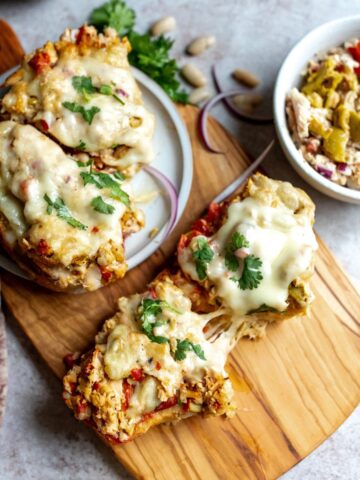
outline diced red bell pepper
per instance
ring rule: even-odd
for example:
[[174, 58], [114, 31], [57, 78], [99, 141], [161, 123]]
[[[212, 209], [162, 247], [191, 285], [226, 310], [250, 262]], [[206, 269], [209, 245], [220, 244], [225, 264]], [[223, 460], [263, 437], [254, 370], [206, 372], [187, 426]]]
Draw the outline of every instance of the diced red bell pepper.
[[211, 228], [206, 220], [207, 219], [201, 218], [194, 222], [191, 229], [199, 232], [203, 235], [206, 236], [210, 236], [211, 234]]
[[46, 255], [49, 253], [50, 249], [49, 245], [48, 244], [45, 239], [40, 239], [40, 240], [37, 245], [36, 250], [37, 254], [42, 255]]
[[125, 399], [124, 400], [122, 404], [122, 411], [126, 411], [128, 409], [129, 405], [130, 399], [134, 391], [134, 387], [125, 380], [124, 379], [122, 386]]
[[100, 386], [99, 382], [94, 382], [92, 386], [92, 389], [96, 391], [98, 391], [100, 387]]
[[49, 130], [49, 126], [47, 122], [43, 119], [40, 119], [40, 125], [43, 131], [46, 132]]
[[172, 407], [176, 405], [178, 401], [177, 396], [175, 395], [172, 397], [171, 397], [165, 401], [160, 403], [155, 409], [154, 412], [156, 412], [164, 410]]
[[111, 280], [113, 273], [110, 271], [105, 267], [99, 266], [99, 267], [101, 274], [102, 280], [106, 283], [107, 283]]
[[142, 368], [134, 368], [136, 369], [132, 369], [130, 373], [131, 377], [134, 381], [141, 382], [144, 378], [144, 372]]
[[158, 360], [155, 365], [156, 370], [160, 370], [161, 368], [161, 364]]
[[185, 404], [182, 404], [182, 409], [184, 412], [188, 412], [190, 408], [190, 400], [189, 398], [187, 399]]
[[50, 57], [48, 53], [44, 51], [40, 51], [33, 56], [29, 62], [29, 65], [35, 70], [36, 74], [41, 74], [43, 70], [49, 66], [51, 62], [51, 61]]
[[351, 47], [348, 47], [347, 50], [352, 56], [356, 61], [360, 63], [360, 42], [358, 42], [355, 46]]

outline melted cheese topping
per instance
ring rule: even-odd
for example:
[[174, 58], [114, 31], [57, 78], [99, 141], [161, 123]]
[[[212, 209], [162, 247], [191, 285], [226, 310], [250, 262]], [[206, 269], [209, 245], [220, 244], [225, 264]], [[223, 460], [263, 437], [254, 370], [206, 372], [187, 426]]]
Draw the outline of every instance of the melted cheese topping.
[[[9, 222], [5, 235], [8, 243], [12, 244], [25, 235], [33, 245], [44, 239], [54, 252], [55, 258], [65, 266], [82, 257], [92, 257], [109, 243], [121, 252], [123, 243], [121, 219], [128, 209], [124, 204], [112, 198], [110, 192], [105, 189], [99, 190], [93, 183], [85, 186], [80, 174], [82, 170], [71, 157], [67, 156], [57, 144], [31, 126], [18, 125], [13, 122], [1, 122], [0, 130], [0, 210]], [[45, 193], [54, 201], [60, 197], [74, 218], [87, 226], [86, 231], [73, 227], [57, 216], [55, 210], [50, 214], [46, 213], [48, 205], [44, 198]], [[114, 210], [113, 214], [103, 214], [94, 210], [89, 202], [100, 195], [107, 204], [113, 205]], [[121, 185], [124, 190], [130, 189], [126, 182]]]
[[[8, 111], [14, 111], [14, 106], [23, 106], [20, 110], [32, 124], [44, 119], [48, 127], [48, 132], [62, 144], [75, 149], [82, 141], [86, 144], [84, 151], [96, 152], [106, 149], [111, 149], [118, 145], [125, 145], [131, 148], [121, 159], [112, 158], [112, 164], [124, 168], [137, 163], [149, 163], [153, 157], [152, 139], [154, 128], [154, 117], [143, 105], [139, 89], [132, 75], [127, 59], [127, 47], [119, 42], [114, 41], [105, 47], [82, 50], [70, 42], [65, 49], [62, 43], [56, 64], [51, 68], [45, 68], [43, 72], [36, 75], [33, 69], [25, 62], [22, 78], [3, 99], [3, 108]], [[108, 85], [123, 100], [124, 106], [110, 95], [97, 93], [85, 96], [77, 91], [71, 83], [74, 76], [90, 77], [94, 86], [98, 88], [102, 85]], [[63, 106], [63, 102], [74, 102], [86, 108], [97, 107], [101, 110], [94, 116], [91, 124], [87, 123], [81, 114], [72, 112]]]
[[[240, 202], [232, 203], [228, 209], [228, 218], [224, 224], [213, 237], [207, 239], [214, 252], [213, 260], [207, 265], [207, 277], [215, 287], [216, 295], [222, 299], [224, 307], [229, 308], [237, 315], [243, 315], [265, 304], [279, 311], [283, 311], [287, 308], [288, 288], [291, 282], [306, 272], [311, 266], [313, 253], [317, 246], [310, 219], [307, 215], [295, 215], [292, 210], [282, 205], [275, 207], [268, 206], [251, 197], [247, 197]], [[252, 290], [241, 290], [231, 277], [241, 275], [241, 266], [238, 272], [230, 272], [225, 265], [224, 253], [225, 247], [234, 232], [242, 233], [250, 244], [249, 253], [259, 258], [262, 262], [261, 271], [263, 278], [258, 287]], [[195, 280], [199, 281], [192, 254], [196, 250], [198, 237], [194, 237], [189, 246], [181, 251], [178, 258], [182, 270]]]
[[[156, 320], [164, 324], [153, 329], [154, 335], [163, 336], [169, 339], [169, 343], [159, 344], [151, 341], [141, 330], [141, 325], [138, 319], [137, 312], [141, 299], [139, 295], [124, 297], [119, 300], [120, 311], [123, 315], [124, 323], [119, 324], [114, 327], [107, 339], [104, 358], [105, 370], [110, 380], [118, 380], [130, 377], [131, 370], [141, 368], [152, 381], [143, 382], [137, 386], [131, 401], [131, 417], [153, 410], [158, 404], [177, 393], [185, 379], [200, 381], [206, 373], [227, 376], [224, 367], [227, 356], [232, 346], [235, 329], [230, 329], [213, 342], [208, 341], [203, 330], [210, 320], [221, 316], [221, 311], [201, 315], [191, 311], [191, 303], [184, 293], [171, 282], [165, 282], [156, 284], [156, 290], [160, 299], [168, 303], [176, 312], [171, 309], [164, 307], [161, 314], [156, 316]], [[184, 360], [175, 360], [174, 353], [178, 340], [186, 339], [200, 346], [204, 353], [205, 360], [201, 359], [192, 351], [188, 351]]]

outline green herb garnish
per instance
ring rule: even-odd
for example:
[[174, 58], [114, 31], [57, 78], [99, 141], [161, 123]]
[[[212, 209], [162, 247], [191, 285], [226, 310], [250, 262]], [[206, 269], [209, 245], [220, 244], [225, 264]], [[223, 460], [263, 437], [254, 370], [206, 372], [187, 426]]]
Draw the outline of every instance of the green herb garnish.
[[89, 184], [93, 184], [99, 189], [109, 189], [113, 198], [120, 201], [127, 206], [131, 205], [130, 204], [130, 199], [128, 194], [123, 190], [121, 188], [118, 182], [124, 180], [124, 176], [117, 172], [110, 174], [99, 172], [93, 172], [90, 164], [90, 172], [81, 172], [80, 174], [82, 178], [85, 185]]
[[91, 202], [91, 205], [95, 211], [105, 214], [112, 214], [116, 208], [112, 205], [107, 203], [103, 200], [101, 196], [97, 196], [99, 197], [95, 197]]
[[125, 35], [134, 25], [136, 16], [134, 10], [130, 8], [121, 0], [111, 0], [101, 6], [93, 10], [90, 17], [90, 23], [96, 27], [99, 31], [103, 31], [107, 27], [111, 27], [115, 29], [120, 36]]
[[192, 253], [192, 257], [195, 261], [195, 265], [198, 276], [200, 280], [204, 280], [207, 276], [207, 264], [213, 259], [214, 253], [210, 247], [206, 239], [200, 237], [197, 241], [197, 249]]
[[258, 287], [259, 284], [263, 278], [260, 268], [262, 265], [262, 261], [257, 257], [253, 255], [248, 255], [244, 260], [243, 269], [241, 277], [231, 277], [231, 280], [237, 283], [239, 288], [242, 290], [250, 289], [251, 290]]
[[86, 167], [92, 165], [92, 159], [89, 159], [87, 162], [77, 161], [76, 162], [79, 167]]
[[169, 339], [165, 337], [161, 336], [157, 336], [153, 334], [153, 329], [158, 326], [162, 325], [166, 322], [161, 320], [156, 320], [157, 316], [162, 313], [164, 308], [172, 310], [176, 313], [180, 313], [163, 300], [157, 299], [154, 300], [149, 298], [144, 298], [139, 306], [139, 319], [142, 325], [143, 331], [152, 342], [159, 343], [168, 343]]
[[54, 201], [51, 200], [49, 196], [46, 193], [43, 198], [48, 205], [47, 212], [50, 215], [54, 209], [58, 217], [64, 220], [71, 226], [82, 230], [86, 230], [87, 226], [83, 224], [74, 218], [66, 206], [63, 200], [59, 197]]
[[239, 266], [239, 258], [235, 254], [235, 250], [245, 247], [249, 247], [249, 243], [244, 236], [238, 232], [234, 232], [231, 237], [230, 242], [226, 245], [225, 252], [225, 264], [228, 269], [233, 272], [237, 270]]
[[272, 307], [271, 307], [266, 304], [262, 304], [261, 306], [256, 309], [251, 310], [247, 312], [247, 315], [259, 313], [264, 312], [277, 312], [279, 311]]
[[81, 105], [74, 102], [63, 102], [63, 107], [69, 110], [74, 113], [80, 113], [85, 121], [86, 121], [90, 126], [92, 122], [95, 115], [99, 112], [100, 112], [100, 108], [94, 106], [88, 109], [87, 109]]
[[177, 347], [174, 356], [175, 360], [179, 361], [180, 360], [184, 360], [186, 357], [187, 352], [192, 350], [200, 359], [205, 360], [206, 360], [204, 353], [204, 352], [199, 344], [194, 344], [188, 340], [187, 339], [183, 340], [181, 340], [177, 339]]
[[108, 26], [114, 28], [120, 36], [127, 35], [132, 46], [132, 50], [129, 55], [129, 62], [133, 65], [141, 70], [159, 84], [174, 101], [181, 103], [188, 103], [188, 94], [180, 88], [180, 83], [177, 79], [179, 68], [175, 59], [170, 58], [170, 51], [173, 44], [173, 41], [162, 36], [153, 39], [149, 34], [140, 34], [133, 30], [135, 23], [135, 14], [134, 10], [128, 7], [123, 0], [111, 0], [100, 7], [95, 9], [90, 16], [90, 23], [97, 27], [97, 29], [101, 31]]
[[113, 88], [109, 85], [104, 84], [99, 87], [96, 87], [93, 85], [91, 77], [85, 76], [73, 76], [72, 79], [72, 84], [75, 90], [83, 95], [86, 101], [90, 101], [90, 95], [97, 93], [108, 96], [111, 96], [124, 106], [125, 102], [121, 99], [113, 92]]

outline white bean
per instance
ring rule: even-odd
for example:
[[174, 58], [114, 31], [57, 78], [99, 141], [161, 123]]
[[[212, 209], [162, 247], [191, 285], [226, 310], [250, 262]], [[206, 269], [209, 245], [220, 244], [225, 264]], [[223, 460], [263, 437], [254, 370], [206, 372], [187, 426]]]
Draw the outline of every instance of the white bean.
[[254, 87], [258, 85], [260, 81], [256, 75], [246, 70], [240, 69], [239, 68], [234, 70], [233, 75], [233, 76], [238, 82], [243, 84], [249, 87]]
[[195, 56], [200, 54], [205, 50], [209, 48], [215, 44], [216, 40], [215, 36], [208, 35], [204, 35], [199, 37], [195, 39], [188, 45], [186, 50], [188, 54]]
[[210, 93], [207, 87], [200, 87], [195, 89], [190, 93], [189, 98], [189, 102], [192, 104], [198, 104], [206, 100], [210, 97]]
[[201, 87], [206, 85], [207, 84], [207, 80], [203, 73], [194, 65], [189, 63], [183, 66], [181, 70], [182, 75], [189, 83], [195, 87]]
[[159, 36], [163, 34], [171, 31], [175, 29], [176, 25], [176, 21], [174, 17], [171, 16], [167, 16], [160, 19], [151, 26], [150, 31], [151, 35], [154, 36]]

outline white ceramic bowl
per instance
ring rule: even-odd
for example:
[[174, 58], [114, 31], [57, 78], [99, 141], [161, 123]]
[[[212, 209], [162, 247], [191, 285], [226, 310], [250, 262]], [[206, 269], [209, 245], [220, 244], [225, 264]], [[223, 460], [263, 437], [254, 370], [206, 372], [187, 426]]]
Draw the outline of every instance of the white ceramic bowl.
[[289, 161], [300, 176], [316, 189], [329, 196], [342, 201], [360, 204], [360, 191], [338, 185], [320, 175], [305, 161], [297, 149], [292, 139], [287, 125], [285, 109], [286, 94], [294, 87], [299, 87], [302, 80], [301, 73], [305, 68], [310, 59], [316, 54], [327, 50], [355, 37], [360, 37], [360, 14], [355, 16], [342, 18], [322, 25], [313, 30], [300, 40], [290, 52], [286, 58], [278, 74], [275, 86], [274, 97], [274, 119], [279, 141]]

